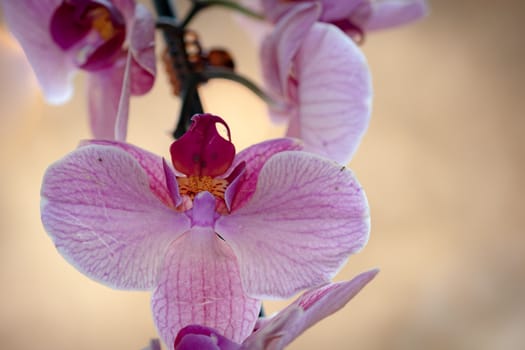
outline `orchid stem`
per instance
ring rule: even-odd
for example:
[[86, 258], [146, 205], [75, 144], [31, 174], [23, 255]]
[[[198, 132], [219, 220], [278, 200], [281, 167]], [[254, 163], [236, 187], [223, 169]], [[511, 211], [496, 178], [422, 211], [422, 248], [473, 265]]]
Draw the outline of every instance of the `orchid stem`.
[[214, 79], [218, 78], [225, 79], [237, 82], [244, 86], [250, 90], [268, 104], [273, 105], [278, 105], [278, 103], [273, 99], [257, 85], [253, 82], [247, 78], [232, 71], [228, 69], [216, 68], [208, 68], [201, 73], [206, 80], [210, 79]]
[[173, 133], [173, 138], [178, 138], [186, 132], [191, 124], [191, 118], [194, 114], [203, 113], [203, 108], [197, 87], [200, 79], [199, 76], [192, 71], [186, 50], [184, 39], [184, 29], [182, 25], [178, 23], [175, 10], [170, 4], [168, 0], [153, 0], [159, 18], [156, 25], [163, 31], [165, 42], [172, 60], [175, 71], [181, 84], [181, 92], [182, 104], [177, 125]]
[[207, 7], [214, 6], [221, 6], [241, 13], [252, 18], [260, 20], [264, 20], [264, 16], [234, 1], [226, 0], [193, 0], [193, 5], [192, 7], [182, 22], [182, 28], [186, 27], [196, 14], [197, 14], [203, 9]]

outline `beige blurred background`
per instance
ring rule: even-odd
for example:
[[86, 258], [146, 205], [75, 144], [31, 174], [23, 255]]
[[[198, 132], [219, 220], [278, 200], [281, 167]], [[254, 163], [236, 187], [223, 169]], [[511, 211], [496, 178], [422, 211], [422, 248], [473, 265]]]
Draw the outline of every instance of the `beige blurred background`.
[[[523, 198], [524, 163], [525, 43], [523, 36], [525, 4], [522, 0], [492, 1], [488, 0], [440, 1], [431, 1], [432, 13], [425, 21], [399, 29], [368, 35], [363, 48], [369, 60], [375, 87], [374, 111], [370, 128], [351, 166], [367, 191], [372, 212], [372, 231], [368, 247], [352, 258], [336, 279], [347, 279], [368, 268], [381, 267], [380, 275], [343, 310], [302, 335], [289, 349], [525, 349], [525, 250]], [[156, 334], [149, 308], [149, 293], [116, 291], [87, 279], [63, 260], [42, 228], [39, 218], [39, 192], [41, 178], [47, 166], [75, 148], [79, 139], [89, 138], [82, 75], [77, 78], [78, 88], [72, 101], [60, 107], [45, 105], [15, 43], [2, 30], [0, 56], [0, 349], [84, 350], [103, 349], [140, 349]], [[223, 116], [229, 121], [238, 149], [279, 134], [283, 129], [269, 125], [263, 104], [242, 87], [223, 81], [209, 84], [201, 90], [206, 110]], [[161, 67], [154, 91], [146, 97], [133, 99], [129, 141], [162, 155], [168, 155], [169, 137], [180, 103], [168, 95], [167, 79]], [[255, 48], [248, 37], [225, 10], [209, 10], [194, 21], [204, 46], [225, 45], [234, 53], [240, 72], [257, 79], [259, 73]], [[265, 304], [269, 314], [288, 303], [275, 302]]]

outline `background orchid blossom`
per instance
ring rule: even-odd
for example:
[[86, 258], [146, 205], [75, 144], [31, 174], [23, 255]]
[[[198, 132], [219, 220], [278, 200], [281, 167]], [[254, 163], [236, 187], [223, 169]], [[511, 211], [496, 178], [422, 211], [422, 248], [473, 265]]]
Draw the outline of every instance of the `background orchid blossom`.
[[279, 350], [283, 349], [308, 328], [342, 308], [367, 284], [374, 278], [379, 270], [372, 270], [361, 274], [349, 281], [336, 283], [331, 283], [324, 286], [309, 290], [287, 307], [272, 317], [259, 320], [254, 332], [240, 344], [233, 342], [211, 328], [198, 325], [191, 325], [182, 329], [177, 336], [174, 343], [174, 350], [190, 350], [194, 349], [207, 350]]
[[91, 129], [95, 138], [124, 140], [126, 136], [129, 101], [130, 95], [142, 95], [152, 88], [155, 76], [154, 32], [155, 27], [153, 17], [145, 7], [130, 0], [24, 0], [16, 1], [2, 0], [2, 6], [8, 26], [22, 46], [41, 86], [48, 102], [55, 103], [63, 103], [71, 97], [73, 89], [72, 78], [78, 69], [88, 72], [87, 88]]
[[270, 112], [275, 118], [288, 120], [287, 136], [300, 138], [305, 143], [305, 150], [325, 156], [343, 164], [348, 162], [356, 150], [367, 128], [370, 116], [372, 91], [370, 74], [364, 56], [352, 40], [333, 25], [317, 22], [321, 9], [315, 2], [295, 5], [278, 21], [274, 30], [263, 42], [260, 54], [263, 74], [268, 90], [276, 95], [276, 99], [283, 102], [284, 106], [276, 105], [270, 107]]
[[[317, 12], [317, 20], [321, 22], [330, 23], [337, 26], [346, 33], [358, 41], [362, 40], [363, 36], [366, 31], [376, 30], [389, 28], [406, 24], [424, 17], [428, 11], [426, 0], [347, 0], [343, 1], [337, 0], [296, 0], [292, 1], [276, 0], [259, 0], [256, 6], [263, 10], [265, 17], [273, 23], [277, 23], [283, 15], [293, 10], [298, 6], [310, 6], [310, 11]], [[320, 10], [313, 10], [317, 6]]]
[[[252, 331], [259, 311], [261, 297], [289, 297], [301, 290], [328, 282], [352, 253], [361, 249], [368, 241], [369, 227], [368, 207], [364, 192], [350, 171], [334, 162], [299, 150], [300, 145], [292, 139], [278, 139], [256, 144], [237, 154], [229, 138], [229, 129], [221, 118], [210, 115], [196, 115], [189, 131], [170, 148], [174, 170], [161, 158], [132, 145], [115, 141], [89, 141], [50, 167], [43, 180], [41, 213], [44, 226], [61, 254], [79, 270], [92, 278], [115, 288], [136, 289], [155, 289], [151, 300], [156, 324], [164, 341], [171, 345], [179, 330], [192, 323], [213, 328], [235, 342], [242, 342]], [[226, 126], [228, 140], [218, 135], [216, 123]]]

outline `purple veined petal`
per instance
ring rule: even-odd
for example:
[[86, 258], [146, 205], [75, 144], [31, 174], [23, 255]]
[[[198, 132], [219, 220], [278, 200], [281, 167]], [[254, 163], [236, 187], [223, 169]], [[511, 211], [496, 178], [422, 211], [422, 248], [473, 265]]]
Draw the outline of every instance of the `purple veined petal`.
[[212, 328], [226, 337], [240, 343], [244, 339], [251, 333], [259, 312], [260, 301], [247, 297], [242, 288], [237, 261], [231, 250], [225, 242], [220, 239], [210, 227], [202, 227], [196, 226], [170, 245], [164, 264], [158, 285], [152, 296], [152, 308], [156, 325], [163, 340], [169, 346], [174, 343], [176, 335], [186, 326], [196, 324]]
[[418, 20], [426, 16], [428, 12], [428, 7], [425, 0], [378, 0], [374, 1], [371, 1], [371, 6], [370, 17], [362, 24], [366, 30], [376, 30], [399, 26]]
[[266, 163], [260, 171], [255, 192], [247, 203], [229, 215], [220, 217], [215, 223], [215, 230], [231, 247], [238, 259], [244, 288], [249, 296], [262, 298], [273, 297], [286, 298], [301, 290], [327, 282], [338, 270], [351, 254], [361, 249], [367, 243], [369, 232], [369, 212], [365, 194], [357, 181], [349, 170], [333, 162], [310, 153], [294, 151], [286, 151], [274, 155]]
[[183, 328], [178, 334], [175, 340], [175, 350], [196, 350], [194, 349], [203, 350], [239, 350], [240, 345], [231, 341], [218, 332], [211, 328], [198, 325], [191, 325]]
[[131, 95], [142, 95], [149, 91], [153, 86], [156, 73], [156, 62], [154, 42], [155, 28], [155, 21], [152, 15], [144, 5], [140, 4], [135, 5], [134, 17], [130, 37], [129, 49], [133, 58], [130, 72], [131, 76]]
[[379, 270], [372, 270], [363, 273], [349, 281], [329, 284], [306, 292], [299, 298], [268, 321], [259, 329], [247, 338], [243, 343], [242, 349], [251, 350], [276, 349], [282, 349], [290, 343], [306, 330], [318, 322], [336, 312], [345, 306], [366, 285], [376, 276]]
[[311, 2], [295, 4], [291, 9], [276, 25], [274, 30], [264, 41], [261, 48], [261, 56], [262, 73], [269, 90], [278, 95], [286, 96], [289, 76], [292, 69], [293, 58], [299, 49], [306, 33], [319, 17], [321, 12], [321, 8], [318, 3]]
[[307, 35], [295, 59], [295, 63], [298, 85], [295, 116], [292, 116], [287, 136], [300, 138], [304, 141], [305, 150], [325, 156], [345, 165], [355, 152], [368, 126], [371, 110], [371, 98], [372, 94], [371, 79], [365, 57], [356, 44], [335, 26], [322, 23], [316, 23]]
[[70, 59], [53, 41], [48, 28], [51, 16], [55, 8], [60, 4], [62, 0], [21, 0], [17, 1], [2, 1], [2, 7], [6, 21], [11, 31], [20, 43], [32, 67], [46, 99], [51, 104], [62, 104], [71, 98], [73, 92], [72, 79], [76, 68], [72, 63]]
[[170, 243], [190, 228], [188, 217], [167, 207], [150, 191], [148, 175], [137, 161], [131, 155], [116, 147], [97, 145], [87, 145], [76, 150], [49, 167], [44, 177], [41, 193], [41, 217], [45, 228], [61, 254], [81, 272], [98, 281], [115, 288], [130, 289], [150, 289], [156, 284], [163, 257]]
[[93, 144], [110, 146], [120, 148], [129, 154], [138, 161], [141, 166], [148, 176], [150, 189], [165, 205], [175, 208], [180, 199], [180, 195], [177, 190], [176, 194], [169, 191], [167, 184], [166, 174], [163, 165], [163, 161], [161, 157], [131, 144], [122, 142], [106, 140], [89, 140], [81, 142], [81, 146], [89, 145]]
[[[235, 210], [243, 206], [251, 197], [255, 191], [258, 177], [263, 166], [267, 161], [271, 157], [277, 153], [285, 151], [302, 150], [303, 146], [299, 140], [288, 138], [282, 138], [280, 139], [270, 140], [256, 144], [245, 149], [236, 156], [233, 167], [245, 161], [245, 168], [244, 173], [236, 185], [234, 197], [231, 201], [231, 210]], [[227, 194], [229, 195], [228, 189]]]

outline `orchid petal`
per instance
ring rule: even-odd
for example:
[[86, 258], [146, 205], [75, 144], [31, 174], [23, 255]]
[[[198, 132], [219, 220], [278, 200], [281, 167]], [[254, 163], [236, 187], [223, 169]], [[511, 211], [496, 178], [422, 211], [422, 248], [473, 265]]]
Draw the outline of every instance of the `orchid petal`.
[[130, 51], [133, 58], [131, 68], [131, 95], [142, 95], [149, 91], [153, 86], [156, 72], [156, 59], [154, 47], [155, 21], [151, 13], [141, 4], [137, 4], [135, 8], [135, 13], [132, 26], [130, 38]]
[[167, 184], [167, 180], [162, 158], [152, 153], [131, 144], [122, 142], [106, 140], [88, 140], [82, 142], [80, 146], [91, 145], [89, 144], [105, 145], [119, 148], [125, 151], [137, 160], [148, 176], [150, 189], [165, 205], [173, 207], [177, 206], [181, 200], [180, 195], [177, 190], [176, 193], [170, 191]]
[[[129, 57], [122, 56], [111, 66], [105, 69], [94, 72], [88, 75], [88, 104], [90, 120], [90, 124], [93, 136], [98, 139], [118, 140], [123, 141], [125, 137], [125, 132], [127, 121], [127, 117], [129, 106], [129, 79], [127, 75], [129, 74]], [[116, 133], [120, 135], [116, 139]], [[117, 127], [117, 120], [119, 121]]]
[[239, 269], [234, 255], [228, 245], [217, 236], [210, 227], [195, 226], [170, 246], [167, 253], [159, 283], [152, 296], [152, 307], [156, 325], [162, 338], [166, 344], [173, 344], [177, 333], [186, 326], [193, 324], [198, 324], [216, 329], [219, 333], [234, 341], [239, 342], [246, 338], [251, 332], [257, 318], [261, 302], [246, 296], [242, 288], [239, 276]]
[[365, 57], [352, 40], [334, 26], [317, 22], [306, 36], [296, 58], [296, 67], [298, 86], [295, 117], [293, 116], [286, 136], [301, 138], [305, 144], [305, 150], [320, 154], [343, 164], [348, 162], [356, 150], [367, 128], [371, 110], [371, 97], [372, 93], [371, 80]]
[[321, 9], [317, 3], [300, 3], [293, 6], [289, 12], [278, 22], [272, 34], [268, 36], [261, 46], [261, 60], [263, 76], [270, 91], [278, 95], [286, 95], [287, 91], [287, 81], [292, 68], [293, 59], [300, 47], [305, 34], [319, 17]]
[[180, 194], [177, 180], [176, 175], [173, 170], [163, 157], [162, 162], [163, 168], [166, 181], [166, 187], [168, 191], [171, 201], [174, 207], [176, 207], [181, 204], [182, 200]]
[[369, 216], [366, 198], [362, 189], [350, 171], [316, 155], [297, 151], [285, 151], [275, 155], [268, 160], [259, 174], [256, 191], [245, 205], [228, 215], [220, 217], [215, 224], [215, 230], [231, 247], [238, 259], [245, 291], [252, 297], [288, 297], [302, 289], [311, 287], [328, 281], [337, 271], [351, 254], [361, 249], [367, 242], [369, 231]]
[[242, 349], [261, 350], [282, 349], [306, 330], [318, 322], [342, 308], [367, 284], [376, 276], [379, 270], [373, 270], [360, 274], [350, 281], [329, 284], [307, 292], [264, 324], [265, 325], [248, 337], [243, 343]]
[[8, 26], [21, 45], [33, 69], [47, 101], [54, 104], [62, 104], [71, 98], [73, 92], [72, 79], [76, 68], [64, 51], [54, 43], [49, 30], [49, 22], [54, 10], [62, 2], [59, 0], [21, 0], [17, 1], [3, 1], [2, 6]]
[[233, 210], [243, 206], [251, 197], [255, 191], [258, 176], [263, 166], [267, 161], [271, 157], [277, 153], [285, 151], [300, 150], [303, 148], [302, 144], [299, 140], [288, 138], [279, 138], [281, 139], [269, 140], [249, 147], [237, 154], [233, 167], [236, 167], [239, 163], [245, 162], [245, 169], [242, 177], [236, 185], [235, 192], [235, 196], [230, 209]]
[[51, 166], [47, 171], [43, 179], [41, 212], [43, 224], [59, 251], [72, 265], [91, 278], [115, 288], [136, 289], [148, 289], [154, 286], [158, 278], [158, 272], [169, 243], [189, 229], [189, 221], [187, 217], [168, 208], [150, 191], [148, 175], [137, 161], [125, 151], [111, 146], [87, 145], [76, 150]]
[[131, 90], [131, 80], [130, 73], [132, 65], [132, 59], [131, 54], [128, 53], [124, 70], [123, 77], [120, 90], [120, 95], [118, 101], [118, 106], [117, 110], [115, 123], [113, 127], [115, 140], [121, 141], [125, 141], [127, 134], [127, 130], [129, 113], [129, 109]]
[[372, 1], [371, 4], [372, 8], [370, 12], [371, 16], [364, 22], [364, 28], [368, 30], [378, 30], [402, 25], [422, 18], [426, 16], [428, 12], [428, 7], [425, 0], [380, 0], [376, 1]]
[[370, 0], [347, 0], [343, 1], [339, 0], [322, 0], [322, 14], [319, 21], [326, 22], [331, 22], [339, 20], [350, 16], [354, 10], [364, 3], [368, 2]]

